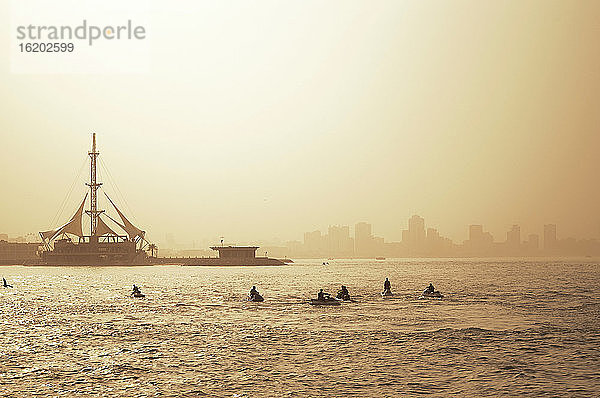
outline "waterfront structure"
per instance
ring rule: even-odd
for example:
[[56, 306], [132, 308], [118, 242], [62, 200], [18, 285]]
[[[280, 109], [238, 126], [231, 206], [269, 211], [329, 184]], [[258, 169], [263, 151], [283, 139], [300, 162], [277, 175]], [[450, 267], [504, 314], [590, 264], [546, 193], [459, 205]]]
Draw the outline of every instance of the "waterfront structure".
[[40, 243], [34, 243], [9, 242], [4, 239], [0, 239], [0, 265], [21, 265], [31, 261], [35, 261], [39, 258], [38, 253], [40, 250]]
[[[89, 208], [84, 212], [90, 217], [89, 234], [83, 234], [83, 216], [88, 194], [86, 194], [78, 209], [68, 222], [57, 228], [39, 233], [42, 240], [43, 249], [38, 264], [51, 265], [146, 265], [151, 263], [146, 251], [149, 245], [145, 238], [145, 232], [132, 224], [105, 192], [106, 197], [120, 218], [120, 222], [111, 217], [103, 210], [98, 208], [98, 190], [103, 184], [97, 180], [97, 160], [99, 153], [96, 146], [96, 134], [93, 133], [91, 151], [87, 153], [90, 157], [90, 182], [85, 184], [89, 187]], [[109, 226], [108, 219], [124, 232], [118, 233]], [[37, 263], [31, 262], [32, 266]]]
[[282, 260], [266, 257], [256, 257], [256, 251], [259, 246], [212, 246], [211, 249], [217, 251], [220, 257], [211, 257], [183, 259], [176, 259], [178, 260], [182, 260], [184, 266], [265, 266], [284, 265], [291, 260]]

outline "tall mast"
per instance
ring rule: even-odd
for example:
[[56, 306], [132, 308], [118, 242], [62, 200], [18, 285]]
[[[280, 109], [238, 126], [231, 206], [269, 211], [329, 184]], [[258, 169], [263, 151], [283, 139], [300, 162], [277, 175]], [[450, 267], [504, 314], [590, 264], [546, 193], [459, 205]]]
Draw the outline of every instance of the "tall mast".
[[87, 152], [91, 159], [90, 176], [90, 183], [86, 184], [90, 187], [90, 210], [86, 212], [90, 215], [91, 220], [90, 225], [90, 236], [94, 235], [96, 228], [97, 222], [97, 218], [98, 214], [103, 212], [97, 210], [97, 190], [103, 183], [97, 183], [96, 177], [97, 173], [96, 174], [97, 157], [99, 154], [96, 149], [96, 133], [93, 133], [92, 148], [91, 152]]

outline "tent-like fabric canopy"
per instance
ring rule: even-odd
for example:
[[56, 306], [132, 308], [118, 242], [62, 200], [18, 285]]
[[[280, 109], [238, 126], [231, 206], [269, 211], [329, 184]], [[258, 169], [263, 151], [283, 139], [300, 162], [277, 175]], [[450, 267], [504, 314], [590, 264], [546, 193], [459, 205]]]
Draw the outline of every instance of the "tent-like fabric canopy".
[[79, 237], [83, 237], [82, 222], [83, 211], [86, 199], [87, 199], [87, 194], [86, 194], [81, 204], [76, 212], [73, 216], [67, 223], [60, 227], [56, 229], [43, 232], [40, 233], [43, 239], [51, 240], [57, 236], [63, 233], [69, 233], [75, 235]]
[[146, 232], [142, 230], [133, 225], [117, 207], [107, 194], [105, 193], [107, 198], [113, 206], [119, 215], [123, 223], [121, 226], [126, 232], [132, 240], [139, 236], [139, 237], [143, 238]]
[[94, 234], [95, 236], [110, 235], [118, 236], [118, 234], [105, 223], [99, 215], [97, 218], [97, 222], [96, 229]]

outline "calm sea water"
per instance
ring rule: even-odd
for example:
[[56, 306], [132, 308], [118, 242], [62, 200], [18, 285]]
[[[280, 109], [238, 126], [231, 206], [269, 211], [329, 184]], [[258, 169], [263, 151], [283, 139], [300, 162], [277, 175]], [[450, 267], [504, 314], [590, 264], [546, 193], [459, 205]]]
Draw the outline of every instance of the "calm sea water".
[[[69, 396], [97, 394], [104, 396], [223, 396], [227, 397], [276, 396], [302, 397], [311, 396], [487, 396], [598, 396], [600, 392], [600, 262], [596, 259], [568, 260], [443, 260], [329, 261], [330, 266], [322, 266], [320, 261], [301, 261], [292, 266], [215, 268], [166, 266], [130, 268], [0, 267], [0, 272], [15, 288], [0, 290], [0, 396]], [[337, 307], [312, 307], [305, 302], [321, 288], [334, 294], [343, 282], [358, 301]], [[444, 300], [418, 300], [419, 293], [430, 281], [445, 295]], [[379, 295], [385, 277], [389, 277], [397, 298], [383, 301]], [[243, 301], [254, 283], [266, 299], [263, 304]], [[132, 283], [139, 285], [147, 297], [139, 300], [129, 297]]]

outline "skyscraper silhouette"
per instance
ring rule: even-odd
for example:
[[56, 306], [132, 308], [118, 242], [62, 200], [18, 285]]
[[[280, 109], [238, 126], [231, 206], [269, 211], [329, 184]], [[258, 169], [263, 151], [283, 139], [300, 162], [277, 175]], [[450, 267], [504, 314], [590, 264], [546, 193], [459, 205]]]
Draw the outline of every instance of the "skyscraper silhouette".
[[544, 227], [544, 251], [551, 252], [556, 251], [557, 247], [557, 230], [555, 224], [545, 224]]

